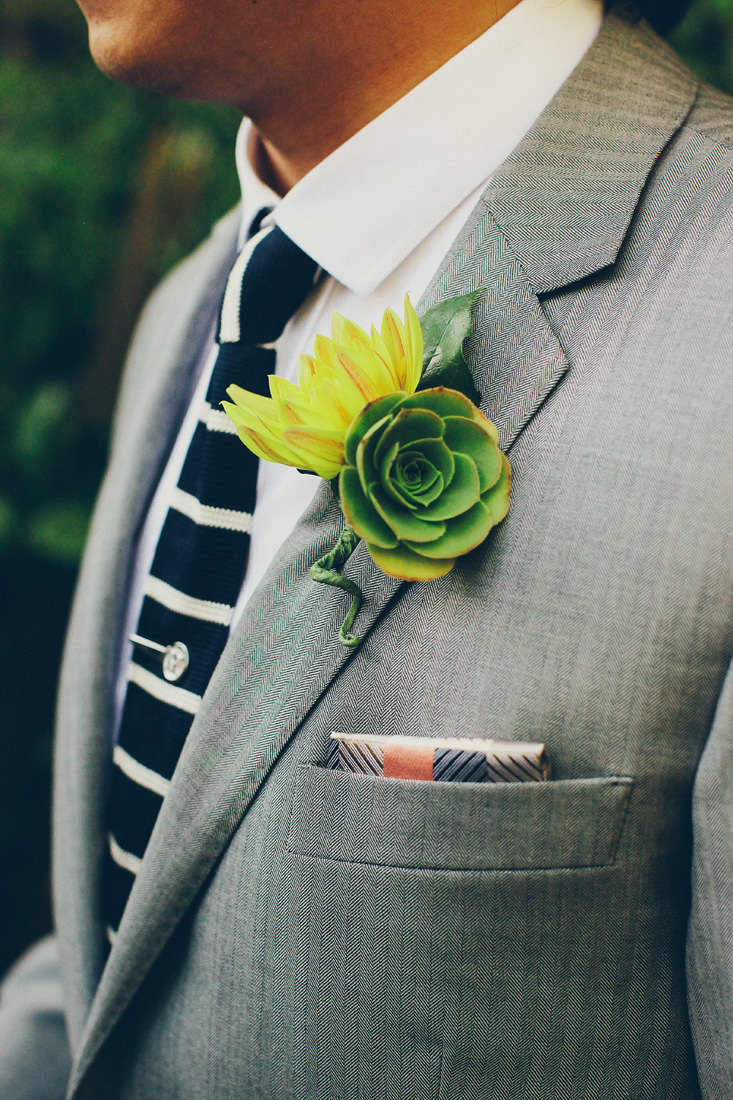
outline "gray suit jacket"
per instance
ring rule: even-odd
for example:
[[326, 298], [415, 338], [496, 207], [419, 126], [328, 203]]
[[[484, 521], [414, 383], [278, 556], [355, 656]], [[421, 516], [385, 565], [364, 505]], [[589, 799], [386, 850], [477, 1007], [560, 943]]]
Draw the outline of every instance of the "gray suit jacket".
[[[59, 947], [73, 1060], [68, 1094], [76, 1098], [404, 1100], [690, 1100], [733, 1096], [733, 922], [730, 909], [733, 743], [730, 690], [730, 461], [731, 247], [733, 109], [725, 98], [701, 87], [650, 31], [610, 18], [588, 55], [495, 177], [429, 289], [423, 305], [479, 287], [469, 357], [487, 415], [496, 422], [515, 471], [511, 512], [487, 542], [437, 582], [409, 585], [384, 576], [360, 547], [346, 568], [366, 593], [356, 652], [338, 645], [344, 597], [310, 582], [308, 566], [333, 543], [342, 521], [325, 486], [278, 555], [227, 646], [191, 731], [107, 963], [99, 902], [112, 690], [134, 541], [190, 390], [189, 373], [233, 251], [232, 218], [158, 290], [141, 321], [123, 387], [112, 454], [89, 543], [69, 635], [60, 701], [55, 811], [55, 885]], [[555, 765], [555, 782], [503, 786], [433, 784], [338, 774], [323, 767], [331, 730], [546, 740]], [[31, 957], [9, 988], [31, 987], [36, 961]], [[493, 107], [476, 106], [477, 139]], [[3, 1095], [25, 1097], [17, 1078]]]

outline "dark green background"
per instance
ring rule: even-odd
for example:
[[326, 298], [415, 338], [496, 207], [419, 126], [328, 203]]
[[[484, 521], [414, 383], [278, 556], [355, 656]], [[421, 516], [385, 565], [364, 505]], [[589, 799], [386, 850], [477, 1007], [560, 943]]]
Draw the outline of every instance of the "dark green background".
[[[2, 714], [0, 730], [0, 973], [29, 941], [49, 928], [48, 849], [50, 768], [54, 696], [65, 623], [88, 519], [105, 458], [108, 426], [124, 350], [138, 309], [154, 282], [206, 232], [214, 219], [236, 201], [237, 185], [231, 149], [239, 118], [233, 110], [180, 104], [112, 84], [96, 71], [87, 54], [85, 22], [71, 0], [4, 0], [0, 26], [0, 635]], [[700, 75], [733, 93], [733, 0], [695, 0], [688, 16], [671, 38]]]

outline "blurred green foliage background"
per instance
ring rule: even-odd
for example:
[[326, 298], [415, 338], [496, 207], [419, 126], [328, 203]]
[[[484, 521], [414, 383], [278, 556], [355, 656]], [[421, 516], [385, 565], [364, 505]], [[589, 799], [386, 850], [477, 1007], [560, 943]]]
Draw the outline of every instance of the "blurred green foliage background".
[[[3, 0], [0, 24], [0, 632], [2, 718], [0, 722], [0, 875], [4, 897], [0, 912], [0, 973], [26, 944], [50, 927], [48, 876], [49, 795], [53, 706], [64, 628], [88, 520], [105, 459], [108, 428], [124, 352], [139, 307], [158, 278], [205, 234], [214, 220], [237, 200], [237, 184], [232, 152], [238, 114], [223, 108], [177, 103], [113, 84], [95, 70], [87, 54], [85, 22], [71, 0]], [[733, 0], [698, 0], [671, 39], [690, 65], [706, 79], [733, 93]]]

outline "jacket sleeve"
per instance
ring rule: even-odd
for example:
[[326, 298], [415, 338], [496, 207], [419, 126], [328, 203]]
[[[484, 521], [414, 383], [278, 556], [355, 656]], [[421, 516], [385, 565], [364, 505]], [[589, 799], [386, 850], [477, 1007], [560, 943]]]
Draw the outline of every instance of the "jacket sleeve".
[[70, 1055], [64, 1013], [56, 943], [53, 938], [47, 938], [32, 947], [9, 972], [0, 988], [0, 1095], [5, 1100], [63, 1100], [70, 1071]]
[[687, 975], [689, 1012], [701, 1086], [705, 1100], [725, 1100], [733, 1095], [733, 815], [733, 665], [723, 687], [708, 741], [700, 762], [693, 792], [692, 902], [687, 944]]

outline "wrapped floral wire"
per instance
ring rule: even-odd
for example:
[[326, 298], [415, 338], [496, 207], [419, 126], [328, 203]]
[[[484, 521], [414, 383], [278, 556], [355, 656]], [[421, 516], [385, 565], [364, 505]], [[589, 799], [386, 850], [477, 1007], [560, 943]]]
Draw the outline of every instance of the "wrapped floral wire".
[[420, 320], [406, 296], [404, 322], [390, 309], [386, 310], [380, 328], [369, 333], [337, 313], [332, 316], [332, 337], [316, 336], [313, 356], [300, 355], [297, 385], [272, 374], [268, 399], [233, 386], [227, 391], [231, 401], [222, 403], [244, 443], [259, 457], [310, 471], [329, 480], [338, 478], [338, 492], [346, 524], [335, 548], [311, 567], [312, 579], [345, 589], [353, 599], [339, 636], [342, 644], [355, 647], [359, 639], [350, 631], [363, 597], [355, 583], [339, 572], [362, 537], [375, 564], [391, 577], [425, 582], [448, 573], [457, 559], [479, 545], [507, 513], [511, 483], [510, 465], [499, 447], [497, 429], [475, 406], [476, 391], [461, 348], [470, 331], [470, 309], [474, 293], [440, 303]]

